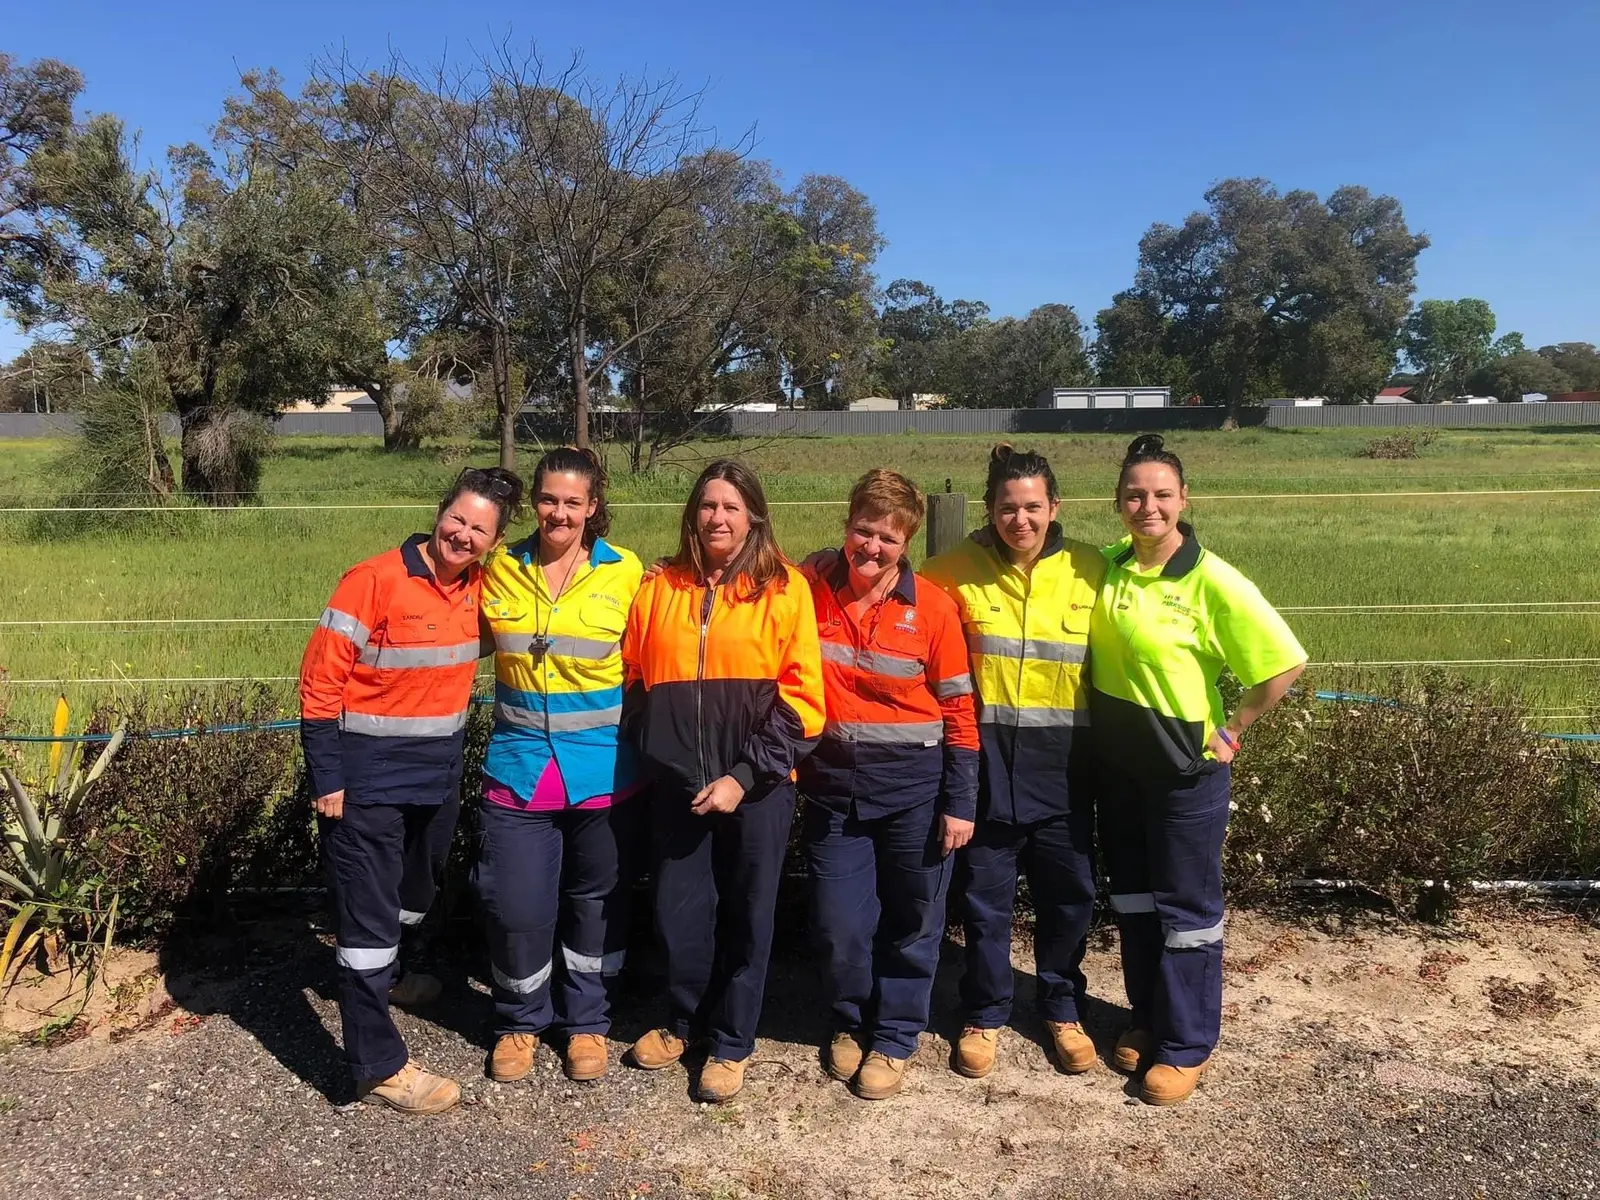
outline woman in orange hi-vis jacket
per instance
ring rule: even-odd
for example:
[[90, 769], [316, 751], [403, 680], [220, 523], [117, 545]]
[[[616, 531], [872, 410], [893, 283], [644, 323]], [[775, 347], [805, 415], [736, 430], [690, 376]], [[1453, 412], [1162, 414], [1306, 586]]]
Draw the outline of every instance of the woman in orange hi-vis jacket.
[[948, 595], [912, 571], [906, 552], [925, 515], [925, 500], [909, 478], [882, 468], [864, 475], [851, 492], [842, 552], [823, 552], [801, 568], [810, 576], [821, 641], [827, 720], [819, 747], [800, 767], [799, 782], [806, 798], [805, 835], [813, 876], [813, 925], [827, 963], [835, 1033], [825, 1055], [828, 1072], [867, 1099], [886, 1099], [899, 1091], [928, 1019], [954, 851], [965, 845], [974, 830], [979, 754], [974, 692], [960, 610]]
[[[342, 577], [305, 650], [300, 673], [301, 736], [334, 903], [344, 1048], [361, 1096], [414, 1114], [444, 1111], [459, 1101], [459, 1085], [414, 1064], [388, 1010], [414, 976], [395, 987], [403, 930], [420, 923], [435, 893], [459, 812], [464, 733], [479, 650], [480, 561], [499, 540], [522, 500], [523, 482], [509, 470], [469, 468], [462, 471], [437, 511], [433, 530], [354, 566]], [[423, 990], [411, 988], [411, 1001], [428, 999]]]
[[749, 469], [729, 459], [711, 463], [697, 481], [682, 515], [678, 553], [664, 570], [641, 586], [622, 643], [626, 687], [622, 731], [637, 744], [650, 787], [657, 932], [665, 954], [671, 1015], [669, 1025], [646, 1033], [631, 1049], [635, 1065], [655, 1070], [680, 1060], [692, 1036], [704, 1036], [709, 1056], [697, 1086], [701, 1099], [723, 1102], [740, 1091], [762, 1005], [779, 879], [795, 808], [794, 770], [823, 732], [824, 708], [817, 629], [810, 587], [778, 550], [761, 484]]

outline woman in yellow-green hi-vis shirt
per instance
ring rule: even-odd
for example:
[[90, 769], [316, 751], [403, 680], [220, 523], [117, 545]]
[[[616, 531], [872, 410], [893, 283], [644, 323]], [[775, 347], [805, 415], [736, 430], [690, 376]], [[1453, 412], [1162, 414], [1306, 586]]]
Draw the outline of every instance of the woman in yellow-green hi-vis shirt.
[[[1107, 572], [1090, 626], [1091, 706], [1094, 745], [1102, 767], [1099, 801], [1101, 849], [1121, 934], [1123, 971], [1133, 1022], [1116, 1046], [1113, 1063], [1129, 1073], [1146, 1070], [1140, 1094], [1148, 1104], [1176, 1104], [1188, 1098], [1204, 1072], [1221, 1031], [1223, 909], [1221, 854], [1230, 801], [1230, 764], [1249, 725], [1278, 703], [1304, 668], [1307, 655], [1285, 623], [1249, 580], [1198, 542], [1191, 526], [1179, 519], [1188, 504], [1182, 464], [1157, 435], [1142, 435], [1129, 446], [1118, 481], [1115, 505], [1129, 535], [1106, 550]], [[1246, 689], [1235, 714], [1226, 715], [1216, 681], [1226, 667]]]

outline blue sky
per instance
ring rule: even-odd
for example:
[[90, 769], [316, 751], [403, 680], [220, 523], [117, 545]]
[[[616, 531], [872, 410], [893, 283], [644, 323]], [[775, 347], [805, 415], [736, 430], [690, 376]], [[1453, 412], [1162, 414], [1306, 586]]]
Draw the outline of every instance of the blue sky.
[[[878, 265], [879, 278], [920, 277], [946, 296], [985, 299], [998, 315], [1065, 300], [1088, 324], [1132, 277], [1140, 234], [1154, 221], [1180, 222], [1217, 178], [1247, 174], [1322, 193], [1349, 182], [1400, 198], [1411, 226], [1434, 240], [1421, 259], [1418, 298], [1480, 296], [1531, 344], [1600, 339], [1600, 108], [1593, 86], [1600, 3], [1401, 0], [1328, 3], [955, 3], [665, 4], [634, 0], [566, 4], [450, 2], [203, 4], [15, 3], [0, 28], [0, 48], [20, 57], [59, 56], [88, 76], [87, 107], [123, 114], [152, 150], [204, 136], [241, 69], [274, 66], [296, 82], [313, 56], [334, 49], [376, 63], [392, 45], [416, 60], [469, 51], [509, 32], [559, 58], [579, 47], [596, 75], [676, 73], [687, 85], [708, 85], [707, 114], [728, 138], [754, 126], [757, 151], [792, 181], [809, 172], [841, 174], [874, 201], [888, 246]], [[11, 356], [22, 339], [0, 324], [0, 355]]]

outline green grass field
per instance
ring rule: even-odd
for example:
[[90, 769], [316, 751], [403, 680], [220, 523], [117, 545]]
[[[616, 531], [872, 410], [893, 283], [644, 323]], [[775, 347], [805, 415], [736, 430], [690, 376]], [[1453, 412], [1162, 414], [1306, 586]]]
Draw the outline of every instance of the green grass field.
[[[1171, 435], [1188, 469], [1201, 540], [1244, 570], [1289, 617], [1316, 663], [1386, 663], [1425, 660], [1600, 660], [1600, 527], [1593, 517], [1600, 490], [1600, 435], [1573, 432], [1449, 431], [1414, 460], [1382, 461], [1358, 457], [1372, 430], [1254, 431]], [[373, 443], [348, 439], [282, 439], [266, 470], [261, 508], [120, 516], [0, 512], [0, 664], [12, 682], [0, 697], [13, 725], [42, 728], [50, 699], [61, 689], [76, 704], [146, 683], [73, 683], [63, 688], [26, 681], [293, 676], [312, 622], [344, 568], [427, 525], [426, 509], [276, 508], [272, 506], [431, 505], [463, 463], [491, 461], [489, 446], [450, 446], [406, 456], [387, 456]], [[611, 493], [616, 512], [612, 539], [649, 557], [670, 549], [687, 484], [707, 457], [737, 452], [761, 471], [784, 547], [795, 556], [835, 540], [849, 483], [870, 466], [894, 465], [930, 490], [954, 489], [978, 498], [990, 438], [905, 436], [696, 444], [648, 479], [619, 474]], [[1042, 436], [1017, 440], [1050, 455], [1065, 495], [1062, 522], [1074, 537], [1107, 542], [1120, 531], [1108, 501], [1126, 437]], [[1547, 728], [1589, 729], [1597, 662], [1499, 662], [1454, 669], [1525, 690]], [[56, 502], [60, 442], [0, 442], [0, 509], [48, 506]], [[1320, 686], [1375, 686], [1382, 673], [1320, 666], [1313, 677]], [[173, 621], [181, 624], [48, 624], [48, 622]], [[1462, 606], [1350, 611], [1368, 605]]]

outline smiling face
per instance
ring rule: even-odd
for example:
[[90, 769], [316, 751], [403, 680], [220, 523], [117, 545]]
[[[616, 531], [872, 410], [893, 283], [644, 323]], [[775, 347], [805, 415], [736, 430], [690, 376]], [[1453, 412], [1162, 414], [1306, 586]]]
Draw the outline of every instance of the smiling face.
[[1017, 557], [1027, 561], [1037, 556], [1043, 548], [1050, 524], [1055, 520], [1060, 502], [1050, 500], [1047, 481], [1040, 475], [1004, 481], [996, 492], [990, 514], [991, 522], [1001, 538]]
[[905, 555], [908, 540], [902, 524], [891, 516], [871, 518], [864, 516], [853, 516], [846, 526], [843, 550], [853, 588], [859, 594], [867, 592], [887, 575], [894, 573]]
[[713, 478], [706, 484], [696, 511], [696, 533], [708, 563], [714, 568], [720, 568], [733, 561], [743, 547], [751, 527], [750, 514], [741, 493], [731, 482]]
[[546, 471], [537, 481], [534, 502], [541, 543], [559, 555], [582, 543], [586, 522], [596, 511], [598, 502], [591, 492], [589, 480], [577, 472]]
[[450, 580], [457, 577], [470, 565], [481, 560], [499, 539], [500, 510], [491, 499], [465, 490], [451, 502], [437, 519], [429, 546], [431, 557], [440, 576]]
[[1125, 526], [1135, 539], [1151, 543], [1159, 542], [1177, 533], [1178, 520], [1187, 506], [1187, 489], [1171, 466], [1160, 462], [1144, 462], [1127, 468], [1118, 489], [1118, 511]]

